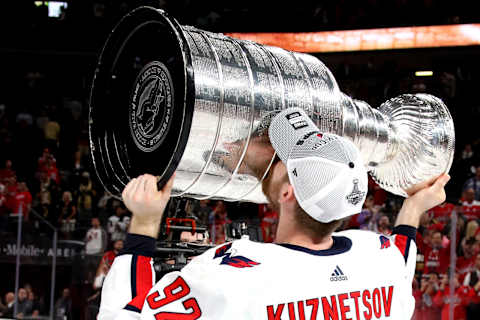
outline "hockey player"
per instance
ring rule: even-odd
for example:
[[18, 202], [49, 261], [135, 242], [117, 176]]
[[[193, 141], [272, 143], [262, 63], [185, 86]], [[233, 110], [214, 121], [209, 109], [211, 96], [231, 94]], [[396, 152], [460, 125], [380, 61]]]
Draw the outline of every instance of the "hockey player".
[[449, 181], [449, 175], [443, 174], [432, 184], [418, 191], [405, 200], [397, 218], [396, 225], [390, 237], [366, 231], [350, 230], [334, 233], [343, 218], [359, 213], [367, 192], [367, 173], [358, 150], [351, 142], [338, 136], [320, 132], [302, 109], [287, 109], [276, 115], [269, 128], [269, 138], [279, 158], [273, 165], [262, 186], [266, 196], [280, 214], [275, 244], [258, 243], [243, 239], [218, 246], [193, 259], [181, 272], [171, 272], [155, 283], [152, 263], [159, 226], [173, 183], [173, 176], [161, 191], [157, 189], [156, 178], [150, 175], [144, 175], [132, 180], [123, 191], [123, 200], [133, 214], [129, 233], [122, 254], [117, 257], [104, 283], [98, 320], [115, 319], [297, 319], [302, 320], [345, 319], [410, 319], [415, 303], [411, 290], [416, 260], [415, 235], [421, 213], [445, 201], [444, 185]]

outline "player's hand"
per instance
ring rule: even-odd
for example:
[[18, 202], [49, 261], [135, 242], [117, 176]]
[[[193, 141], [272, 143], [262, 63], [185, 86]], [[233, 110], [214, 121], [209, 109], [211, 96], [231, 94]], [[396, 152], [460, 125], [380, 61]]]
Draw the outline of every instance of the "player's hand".
[[450, 179], [449, 175], [445, 173], [440, 176], [430, 185], [428, 185], [415, 193], [405, 200], [405, 203], [412, 209], [419, 212], [421, 214], [426, 211], [444, 202], [446, 198], [444, 187]]
[[444, 188], [446, 184], [450, 179], [449, 174], [442, 174], [431, 184], [424, 187], [413, 194], [409, 198], [405, 199], [396, 221], [396, 225], [409, 225], [418, 228], [421, 216], [426, 211], [444, 202], [446, 198], [446, 196]]
[[122, 196], [124, 202], [126, 206], [133, 214], [130, 226], [130, 233], [140, 234], [157, 238], [159, 226], [162, 219], [163, 213], [170, 197], [174, 179], [174, 174], [163, 188], [164, 189], [158, 190], [156, 177], [148, 174], [146, 174], [131, 180], [124, 189]]

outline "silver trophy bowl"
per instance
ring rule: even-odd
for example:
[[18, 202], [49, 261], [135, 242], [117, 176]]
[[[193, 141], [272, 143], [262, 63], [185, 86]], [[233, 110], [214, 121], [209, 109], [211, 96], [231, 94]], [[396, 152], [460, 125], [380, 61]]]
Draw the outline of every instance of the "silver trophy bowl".
[[131, 178], [144, 173], [150, 173], [159, 177], [159, 186], [163, 185], [175, 171], [176, 175], [172, 195], [204, 199], [221, 199], [233, 201], [267, 202], [261, 190], [261, 181], [267, 174], [274, 157], [274, 152], [268, 140], [267, 131], [270, 119], [279, 110], [291, 107], [299, 107], [305, 109], [321, 131], [334, 133], [351, 139], [360, 149], [372, 177], [386, 190], [405, 197], [418, 184], [432, 179], [449, 170], [452, 162], [454, 147], [454, 131], [453, 122], [447, 108], [440, 99], [427, 94], [403, 95], [389, 100], [376, 109], [361, 101], [354, 100], [342, 93], [329, 69], [313, 56], [284, 50], [180, 25], [164, 11], [142, 6], [124, 17], [111, 33], [100, 56], [91, 92], [89, 124], [91, 154], [98, 177], [107, 190], [118, 197]]

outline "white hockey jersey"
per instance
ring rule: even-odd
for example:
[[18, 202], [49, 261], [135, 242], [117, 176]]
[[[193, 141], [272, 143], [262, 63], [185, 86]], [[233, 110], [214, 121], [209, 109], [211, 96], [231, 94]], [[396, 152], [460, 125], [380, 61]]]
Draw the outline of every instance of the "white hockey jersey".
[[[394, 229], [394, 235], [388, 237], [366, 231], [352, 230], [335, 233], [333, 248], [317, 251], [289, 244], [265, 244], [242, 239], [216, 247], [195, 258], [180, 272], [169, 273], [154, 285], [151, 258], [137, 254], [125, 254], [117, 257], [104, 283], [99, 320], [122, 319], [154, 319], [158, 320], [177, 319], [266, 319], [270, 320], [385, 319], [410, 319], [414, 308], [414, 299], [412, 295], [412, 283], [415, 267], [416, 247], [414, 240], [416, 228], [401, 226]], [[135, 242], [134, 235], [129, 235], [130, 242]], [[132, 247], [142, 247], [138, 243]]]

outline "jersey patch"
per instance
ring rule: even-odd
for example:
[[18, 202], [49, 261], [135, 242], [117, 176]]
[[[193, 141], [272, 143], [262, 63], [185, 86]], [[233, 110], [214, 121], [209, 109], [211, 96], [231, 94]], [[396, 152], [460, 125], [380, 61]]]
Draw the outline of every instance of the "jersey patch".
[[256, 262], [246, 257], [242, 256], [232, 256], [232, 253], [226, 253], [231, 249], [232, 243], [228, 243], [219, 248], [215, 251], [215, 255], [213, 259], [220, 258], [218, 257], [223, 257], [220, 263], [221, 264], [227, 265], [238, 268], [247, 268], [255, 266], [261, 264], [258, 262]]
[[378, 237], [380, 238], [381, 248], [379, 249], [383, 249], [391, 247], [390, 246], [390, 239], [382, 235], [382, 236]]
[[217, 249], [216, 248], [214, 259], [226, 255], [226, 252], [231, 248], [232, 244], [231, 242], [222, 246]]

